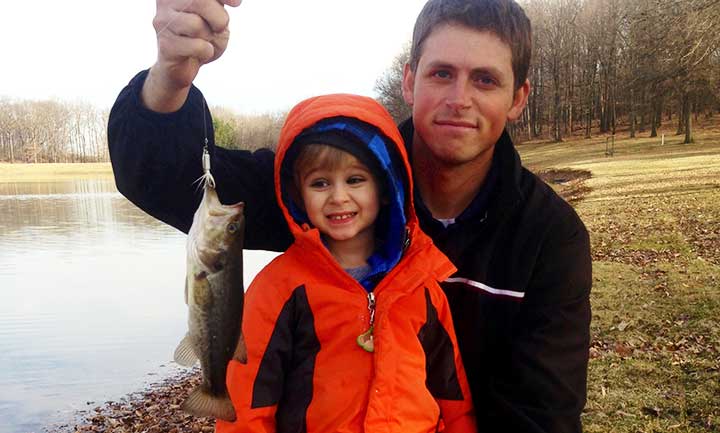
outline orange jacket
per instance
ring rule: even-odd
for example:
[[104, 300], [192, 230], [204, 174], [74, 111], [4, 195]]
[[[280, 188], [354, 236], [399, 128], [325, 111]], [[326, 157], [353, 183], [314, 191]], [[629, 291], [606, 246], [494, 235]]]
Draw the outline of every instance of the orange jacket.
[[[248, 364], [230, 361], [227, 379], [229, 392], [237, 413], [237, 422], [217, 421], [217, 433], [307, 432], [314, 433], [356, 432], [381, 433], [476, 432], [469, 387], [459, 353], [447, 300], [438, 283], [452, 274], [456, 269], [420, 229], [413, 207], [409, 165], [399, 132], [389, 114], [372, 99], [353, 95], [328, 95], [303, 101], [290, 112], [281, 133], [275, 164], [276, 196], [295, 239], [294, 244], [259, 273], [246, 293], [243, 331], [248, 351]], [[283, 200], [281, 168], [288, 149], [299, 134], [319, 121], [338, 116], [354, 118], [375, 126], [394, 148], [390, 154], [399, 155], [401, 168], [404, 172], [404, 208], [408, 241], [398, 262], [375, 286], [374, 352], [365, 351], [355, 342], [358, 336], [369, 329], [369, 292], [340, 267], [323, 244], [318, 230], [298, 222]]]

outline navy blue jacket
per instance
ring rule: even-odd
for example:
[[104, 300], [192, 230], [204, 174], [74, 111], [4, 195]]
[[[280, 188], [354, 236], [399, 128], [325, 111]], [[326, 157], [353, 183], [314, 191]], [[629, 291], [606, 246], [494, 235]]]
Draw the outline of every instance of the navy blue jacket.
[[[492, 171], [496, 173], [479, 194], [475, 203], [446, 229], [423, 208], [421, 197], [415, 196], [421, 227], [459, 270], [442, 286], [449, 300], [461, 352], [474, 400], [480, 432], [581, 433], [580, 415], [585, 405], [589, 340], [591, 263], [588, 233], [574, 210], [540, 179], [524, 168], [509, 136], [505, 132], [496, 145]], [[194, 86], [184, 106], [176, 113], [160, 114], [144, 109], [138, 97], [147, 72], [139, 73], [121, 93], [111, 112], [108, 129], [109, 146], [117, 187], [127, 198], [149, 214], [187, 233], [202, 193], [192, 184], [202, 173], [200, 161], [205, 134], [203, 127], [203, 96]], [[265, 149], [254, 152], [229, 150], [211, 146], [213, 173], [217, 181], [219, 196], [224, 203], [246, 201], [246, 248], [284, 251], [293, 240], [273, 193], [273, 151]], [[413, 129], [411, 119], [399, 126], [407, 144], [412, 142]], [[208, 121], [207, 137], [213, 143], [213, 129]]]

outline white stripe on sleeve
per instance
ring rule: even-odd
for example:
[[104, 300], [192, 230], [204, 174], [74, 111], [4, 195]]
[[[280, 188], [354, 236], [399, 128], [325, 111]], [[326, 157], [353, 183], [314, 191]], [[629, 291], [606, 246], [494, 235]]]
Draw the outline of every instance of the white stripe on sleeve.
[[520, 299], [524, 298], [525, 293], [516, 291], [506, 290], [497, 289], [476, 281], [471, 280], [466, 278], [455, 277], [446, 279], [445, 282], [452, 283], [463, 283], [482, 290], [495, 295], [507, 296]]

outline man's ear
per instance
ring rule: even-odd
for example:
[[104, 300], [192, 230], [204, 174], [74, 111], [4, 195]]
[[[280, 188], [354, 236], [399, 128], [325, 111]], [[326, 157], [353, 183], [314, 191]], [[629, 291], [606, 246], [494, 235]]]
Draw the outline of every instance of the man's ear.
[[513, 101], [512, 105], [509, 110], [507, 116], [507, 121], [514, 121], [518, 119], [522, 113], [527, 103], [530, 89], [530, 82], [526, 79], [524, 83], [514, 92]]
[[408, 105], [412, 106], [414, 102], [414, 87], [415, 75], [413, 71], [411, 70], [410, 65], [406, 63], [403, 70], [402, 90], [403, 98]]

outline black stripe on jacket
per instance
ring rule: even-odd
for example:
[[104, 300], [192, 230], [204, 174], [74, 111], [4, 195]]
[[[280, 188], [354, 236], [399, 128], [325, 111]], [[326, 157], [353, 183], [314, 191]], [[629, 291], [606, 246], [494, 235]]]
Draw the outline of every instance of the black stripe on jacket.
[[454, 348], [449, 335], [439, 320], [437, 311], [430, 298], [429, 290], [425, 288], [427, 315], [427, 320], [418, 333], [418, 336], [426, 356], [426, 386], [433, 396], [438, 399], [451, 400], [463, 400], [463, 395], [459, 383], [456, 369]]
[[306, 416], [313, 394], [313, 377], [316, 356], [320, 350], [320, 343], [315, 332], [313, 315], [307, 297], [305, 286], [301, 285], [295, 290], [283, 307], [276, 321], [275, 326], [262, 360], [254, 383], [251, 407], [256, 408], [278, 405], [276, 420], [278, 432], [306, 432]]

